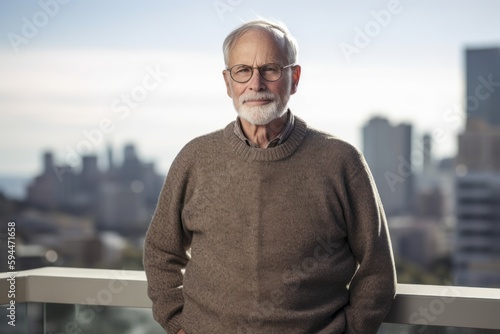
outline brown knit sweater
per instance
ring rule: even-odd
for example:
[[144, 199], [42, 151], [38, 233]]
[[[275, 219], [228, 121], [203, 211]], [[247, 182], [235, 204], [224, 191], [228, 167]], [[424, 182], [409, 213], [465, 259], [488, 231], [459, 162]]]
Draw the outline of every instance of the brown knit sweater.
[[232, 333], [360, 333], [364, 334], [375, 333], [389, 309], [395, 294], [395, 272], [385, 216], [374, 182], [362, 155], [353, 146], [332, 136], [310, 128], [297, 116], [293, 132], [284, 143], [274, 148], [262, 149], [249, 147], [233, 133], [233, 122], [224, 129], [193, 140], [184, 147], [172, 164], [159, 199], [158, 205], [146, 237], [144, 252], [144, 265], [148, 281], [148, 294], [152, 300], [155, 319], [170, 333], [176, 334], [181, 327], [189, 334]]

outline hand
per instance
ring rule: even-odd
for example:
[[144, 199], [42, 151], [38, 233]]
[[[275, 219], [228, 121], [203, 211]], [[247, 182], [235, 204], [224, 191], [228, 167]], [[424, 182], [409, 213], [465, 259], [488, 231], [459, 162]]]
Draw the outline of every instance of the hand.
[[181, 330], [176, 333], [178, 334], [186, 334], [182, 329]]

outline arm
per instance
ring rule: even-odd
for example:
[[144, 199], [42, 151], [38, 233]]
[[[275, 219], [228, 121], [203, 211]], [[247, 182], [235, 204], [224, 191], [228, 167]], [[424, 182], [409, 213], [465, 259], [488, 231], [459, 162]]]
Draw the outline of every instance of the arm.
[[143, 261], [148, 283], [148, 294], [153, 303], [153, 314], [156, 321], [169, 333], [183, 333], [181, 329], [181, 315], [184, 302], [182, 289], [183, 279], [182, 269], [186, 267], [189, 260], [187, 252], [191, 241], [190, 234], [183, 229], [181, 215], [187, 181], [187, 173], [182, 167], [181, 159], [176, 159], [172, 165], [161, 192], [158, 204], [146, 236], [144, 247], [144, 256]]
[[396, 277], [394, 262], [385, 214], [375, 184], [368, 167], [362, 155], [359, 153], [354, 155], [354, 160], [346, 171], [345, 186], [346, 191], [345, 216], [348, 232], [348, 241], [358, 264], [358, 269], [349, 286], [350, 296], [349, 304], [346, 308], [347, 328], [346, 333], [376, 333], [379, 327], [389, 310], [395, 295]]

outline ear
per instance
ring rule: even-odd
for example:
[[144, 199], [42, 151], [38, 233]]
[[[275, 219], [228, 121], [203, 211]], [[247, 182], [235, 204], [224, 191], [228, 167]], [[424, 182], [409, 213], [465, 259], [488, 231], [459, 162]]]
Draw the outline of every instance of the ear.
[[296, 65], [292, 67], [292, 75], [291, 90], [291, 94], [294, 94], [297, 90], [297, 89], [301, 74], [301, 67], [300, 65]]
[[231, 81], [230, 74], [228, 70], [223, 70], [222, 72], [224, 80], [226, 85], [227, 95], [231, 98], [233, 97], [232, 90], [230, 84], [231, 84], [230, 81]]

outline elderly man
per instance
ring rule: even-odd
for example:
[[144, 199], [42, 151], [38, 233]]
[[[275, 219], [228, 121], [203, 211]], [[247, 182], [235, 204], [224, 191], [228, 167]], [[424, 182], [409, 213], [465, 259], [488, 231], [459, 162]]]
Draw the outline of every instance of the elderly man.
[[238, 114], [237, 119], [219, 131], [194, 139], [181, 150], [170, 168], [145, 240], [144, 261], [155, 318], [168, 333], [204, 334], [209, 333], [376, 333], [390, 307], [395, 294], [395, 270], [384, 211], [366, 162], [357, 149], [332, 135], [310, 128], [302, 119], [294, 115], [287, 107], [290, 96], [296, 92], [302, 69], [296, 62], [297, 52], [296, 42], [283, 25], [263, 20], [247, 23], [230, 33], [223, 44], [226, 68], [223, 73], [228, 93]]

